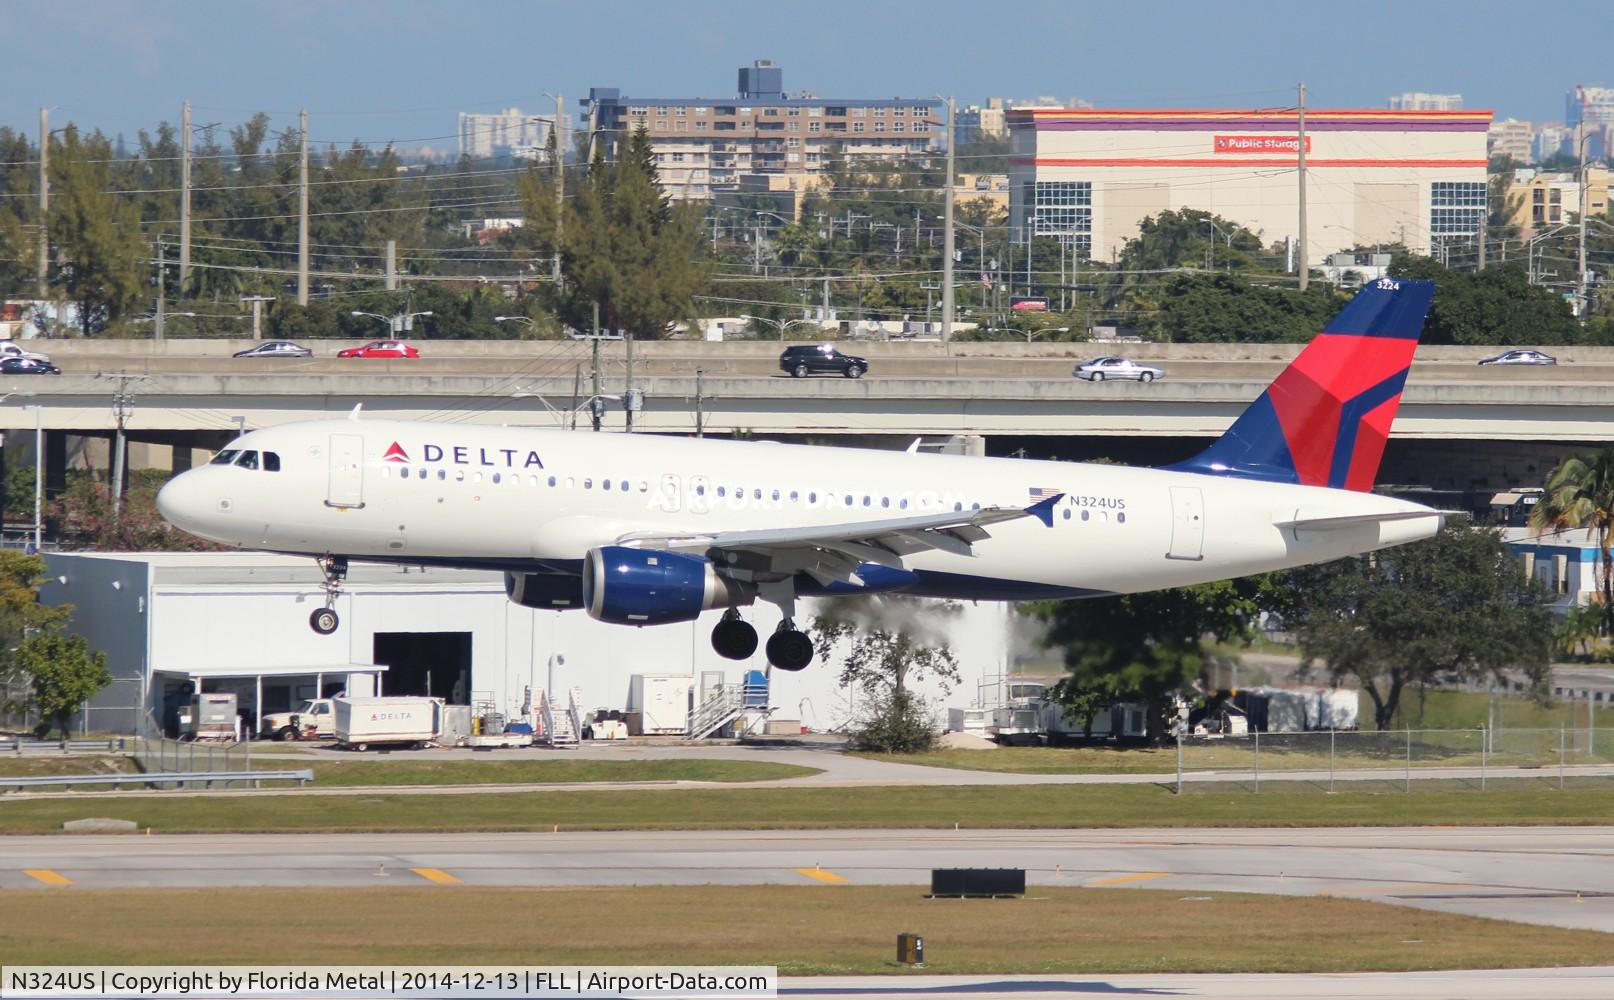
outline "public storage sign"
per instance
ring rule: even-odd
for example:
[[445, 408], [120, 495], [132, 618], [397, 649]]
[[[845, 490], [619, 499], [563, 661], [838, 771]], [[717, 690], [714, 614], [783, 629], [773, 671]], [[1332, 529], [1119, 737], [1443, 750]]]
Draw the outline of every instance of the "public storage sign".
[[[1294, 135], [1274, 134], [1264, 135], [1214, 135], [1213, 152], [1219, 154], [1240, 154], [1295, 153], [1298, 148], [1298, 137]], [[1312, 145], [1310, 135], [1306, 139], [1306, 152], [1310, 154]]]
[[156, 966], [6, 966], [0, 969], [0, 997], [87, 1000], [94, 998], [140, 998], [144, 1000], [196, 1000], [200, 997], [248, 1000], [291, 1000], [295, 998], [414, 998], [418, 1000], [469, 998], [626, 997], [647, 1000], [698, 998], [772, 998], [777, 996], [777, 968], [762, 966], [664, 967], [436, 967], [222, 966], [168, 967]]

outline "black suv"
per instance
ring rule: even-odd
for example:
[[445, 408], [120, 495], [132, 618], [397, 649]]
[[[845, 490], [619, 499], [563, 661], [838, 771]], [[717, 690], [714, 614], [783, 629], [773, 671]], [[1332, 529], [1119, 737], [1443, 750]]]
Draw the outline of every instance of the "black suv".
[[833, 345], [804, 345], [788, 347], [780, 356], [780, 369], [796, 378], [802, 378], [810, 374], [829, 373], [839, 374], [849, 378], [859, 378], [869, 369], [868, 361], [864, 358], [840, 353]]

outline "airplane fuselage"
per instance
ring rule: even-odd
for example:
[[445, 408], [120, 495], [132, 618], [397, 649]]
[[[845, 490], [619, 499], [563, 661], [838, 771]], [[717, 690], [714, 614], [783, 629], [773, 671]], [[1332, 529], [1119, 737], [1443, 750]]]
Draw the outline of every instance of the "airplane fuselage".
[[933, 550], [906, 556], [902, 575], [871, 573], [839, 589], [894, 589], [913, 594], [980, 599], [1023, 599], [1137, 592], [1216, 580], [1336, 558], [1427, 537], [1438, 527], [1438, 518], [1371, 520], [1319, 530], [1292, 526], [1293, 520], [1406, 515], [1424, 508], [1368, 493], [1144, 468], [764, 443], [365, 419], [314, 421], [250, 432], [230, 444], [227, 452], [257, 452], [256, 468], [214, 463], [183, 474], [164, 489], [161, 505], [170, 522], [205, 538], [249, 549], [522, 571], [576, 571], [589, 551], [637, 532], [692, 532], [842, 524], [974, 508], [1020, 508], [1058, 494], [1050, 526], [1032, 516], [996, 525], [966, 552]]

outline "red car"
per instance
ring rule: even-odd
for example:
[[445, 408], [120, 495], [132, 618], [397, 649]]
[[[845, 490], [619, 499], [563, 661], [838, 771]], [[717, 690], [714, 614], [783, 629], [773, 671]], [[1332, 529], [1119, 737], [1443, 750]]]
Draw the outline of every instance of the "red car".
[[392, 340], [377, 340], [360, 347], [339, 351], [337, 357], [345, 358], [419, 358], [419, 352], [415, 347], [402, 341]]

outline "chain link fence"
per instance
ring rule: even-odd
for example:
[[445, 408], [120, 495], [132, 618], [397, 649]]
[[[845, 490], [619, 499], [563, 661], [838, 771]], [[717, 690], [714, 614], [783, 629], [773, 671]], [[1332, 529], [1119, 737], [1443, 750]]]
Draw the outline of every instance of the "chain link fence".
[[1331, 792], [1337, 782], [1400, 778], [1409, 792], [1416, 779], [1438, 777], [1477, 780], [1482, 789], [1491, 778], [1554, 775], [1561, 786], [1571, 768], [1614, 764], [1614, 728], [1561, 727], [1553, 729], [1467, 729], [1254, 733], [1242, 736], [1201, 738], [1183, 736], [1177, 740], [1176, 785], [1180, 793], [1185, 781], [1246, 781], [1259, 793], [1262, 779], [1326, 782]]

